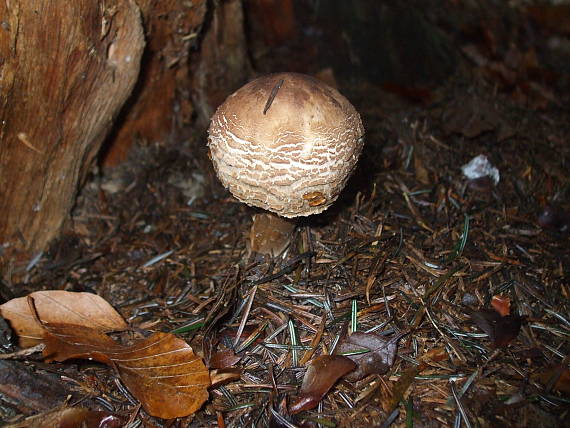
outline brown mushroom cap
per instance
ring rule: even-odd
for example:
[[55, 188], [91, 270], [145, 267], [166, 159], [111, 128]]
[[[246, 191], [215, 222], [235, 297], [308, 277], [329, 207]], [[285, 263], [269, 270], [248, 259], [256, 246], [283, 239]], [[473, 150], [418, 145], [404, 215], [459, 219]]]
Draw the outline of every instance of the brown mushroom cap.
[[[364, 130], [359, 114], [345, 97], [324, 83], [307, 75], [295, 73], [279, 73], [260, 77], [250, 82], [228, 97], [212, 117], [208, 133], [208, 141], [212, 162], [221, 181], [237, 199], [247, 204], [265, 209], [286, 217], [305, 216], [322, 212], [336, 200], [355, 166], [362, 149]], [[272, 102], [267, 102], [274, 95]]]

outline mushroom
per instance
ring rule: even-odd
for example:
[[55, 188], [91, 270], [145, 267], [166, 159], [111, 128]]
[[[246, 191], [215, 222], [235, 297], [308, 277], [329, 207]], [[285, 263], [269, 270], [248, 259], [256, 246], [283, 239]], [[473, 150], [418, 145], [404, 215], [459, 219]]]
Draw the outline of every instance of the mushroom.
[[248, 83], [227, 98], [212, 117], [208, 133], [210, 156], [220, 181], [239, 200], [249, 205], [261, 208], [287, 218], [317, 214], [327, 209], [338, 197], [355, 166], [362, 149], [364, 130], [359, 114], [348, 100], [336, 90], [313, 77], [296, 73], [278, 73], [260, 77]]

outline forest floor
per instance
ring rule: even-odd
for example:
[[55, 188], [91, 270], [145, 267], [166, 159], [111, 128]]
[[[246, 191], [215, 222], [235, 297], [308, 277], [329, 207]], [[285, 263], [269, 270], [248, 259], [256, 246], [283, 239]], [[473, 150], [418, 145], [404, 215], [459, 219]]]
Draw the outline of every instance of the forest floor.
[[[208, 158], [205, 133], [197, 130], [186, 142], [176, 145], [151, 145], [135, 148], [127, 163], [92, 178], [83, 191], [73, 217], [73, 231], [29, 267], [25, 281], [11, 286], [20, 296], [39, 290], [87, 291], [103, 297], [125, 318], [131, 329], [120, 338], [127, 344], [156, 332], [174, 332], [205, 360], [206, 367], [227, 378], [210, 388], [208, 401], [194, 415], [167, 421], [147, 415], [110, 366], [80, 359], [46, 364], [37, 353], [23, 357], [24, 361], [1, 361], [30, 391], [0, 390], [2, 420], [46, 412], [70, 396], [68, 403], [115, 414], [131, 427], [210, 426], [334, 427], [399, 426], [568, 426], [570, 403], [570, 69], [557, 68], [561, 57], [570, 60], [570, 29], [546, 14], [532, 16], [519, 10], [516, 41], [507, 29], [484, 28], [492, 36], [455, 39], [460, 59], [452, 76], [440, 84], [425, 88], [379, 85], [363, 80], [338, 79], [338, 86], [361, 114], [366, 130], [366, 145], [357, 169], [339, 200], [325, 213], [299, 221], [285, 254], [278, 257], [256, 257], [248, 252], [249, 230], [256, 210], [236, 201], [219, 183]], [[462, 167], [483, 154], [489, 176], [467, 178]], [[358, 374], [341, 376], [346, 358], [356, 363]], [[313, 408], [296, 412], [303, 402], [314, 403]], [[344, 357], [325, 361], [316, 357], [333, 354]], [[53, 392], [49, 398], [41, 394], [42, 388]]]

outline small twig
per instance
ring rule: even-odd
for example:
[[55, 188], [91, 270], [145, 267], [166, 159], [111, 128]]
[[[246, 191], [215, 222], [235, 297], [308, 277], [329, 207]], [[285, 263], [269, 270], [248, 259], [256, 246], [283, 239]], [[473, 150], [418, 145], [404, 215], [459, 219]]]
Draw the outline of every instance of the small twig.
[[127, 427], [134, 423], [139, 413], [142, 406], [142, 405], [143, 404], [139, 403], [137, 404], [136, 404], [133, 411], [132, 412], [126, 425]]
[[279, 392], [277, 386], [275, 379], [274, 372], [274, 365], [271, 363], [269, 366], [269, 367], [268, 371], [271, 382], [273, 394], [275, 396], [277, 396]]
[[32, 347], [23, 349], [12, 353], [4, 354], [0, 354], [0, 360], [9, 359], [18, 359], [24, 357], [26, 357], [34, 353], [38, 352], [42, 352], [45, 347], [45, 343], [41, 343]]
[[267, 101], [264, 108], [263, 112], [264, 116], [271, 106], [279, 90], [283, 84], [285, 79], [281, 79], [273, 88]]
[[254, 286], [251, 291], [249, 299], [246, 305], [244, 316], [243, 316], [241, 321], [234, 341], [233, 346], [236, 347], [239, 342], [240, 338], [241, 335], [243, 331], [248, 318], [255, 295], [257, 290], [257, 286]]

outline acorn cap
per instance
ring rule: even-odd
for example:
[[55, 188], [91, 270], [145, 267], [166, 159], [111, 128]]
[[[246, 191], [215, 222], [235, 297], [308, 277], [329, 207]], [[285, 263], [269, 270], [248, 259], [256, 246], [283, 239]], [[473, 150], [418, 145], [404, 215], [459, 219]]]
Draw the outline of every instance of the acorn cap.
[[221, 183], [239, 200], [249, 205], [265, 209], [285, 217], [305, 216], [322, 212], [330, 206], [338, 197], [355, 166], [362, 149], [364, 130], [359, 114], [345, 97], [336, 90], [316, 79], [306, 75], [295, 73], [277, 73], [258, 78], [250, 82], [228, 97], [212, 117], [208, 133], [210, 156]]

